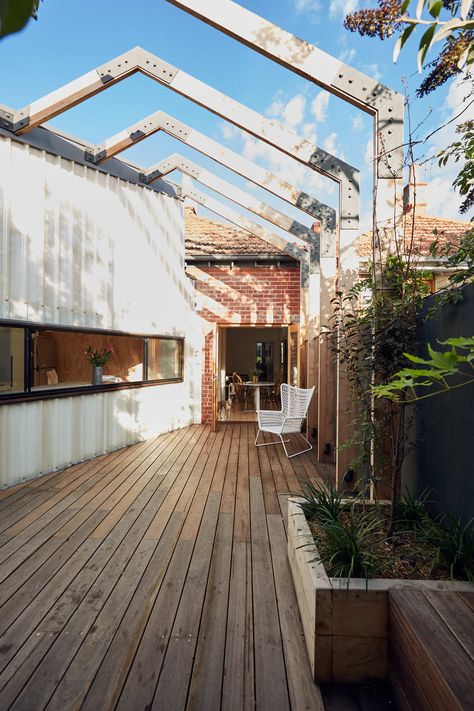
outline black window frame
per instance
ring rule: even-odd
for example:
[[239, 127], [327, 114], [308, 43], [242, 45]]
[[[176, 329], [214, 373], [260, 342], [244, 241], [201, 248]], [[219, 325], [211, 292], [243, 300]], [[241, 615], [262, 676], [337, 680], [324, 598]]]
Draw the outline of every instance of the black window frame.
[[[12, 403], [100, 393], [116, 390], [152, 387], [168, 384], [184, 382], [184, 361], [185, 337], [159, 334], [142, 333], [105, 329], [78, 327], [57, 324], [29, 322], [7, 319], [0, 319], [0, 327], [17, 328], [24, 330], [24, 391], [0, 393], [0, 405]], [[95, 336], [113, 337], [114, 336], [139, 338], [143, 339], [144, 367], [145, 379], [138, 381], [113, 383], [107, 382], [97, 385], [90, 384], [68, 387], [63, 385], [57, 388], [53, 386], [32, 390], [33, 384], [32, 361], [32, 335], [40, 330], [88, 334]], [[148, 344], [151, 339], [170, 340], [179, 343], [180, 352], [179, 356], [180, 372], [178, 378], [148, 380]]]

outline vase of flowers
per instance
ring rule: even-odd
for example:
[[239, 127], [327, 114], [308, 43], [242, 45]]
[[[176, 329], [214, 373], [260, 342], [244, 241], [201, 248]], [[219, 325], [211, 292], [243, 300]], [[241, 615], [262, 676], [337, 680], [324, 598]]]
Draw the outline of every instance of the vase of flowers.
[[254, 384], [258, 382], [258, 372], [256, 368], [252, 368], [254, 369], [250, 369], [250, 375]]
[[102, 384], [103, 367], [110, 359], [114, 351], [113, 347], [109, 344], [105, 347], [100, 349], [93, 349], [90, 345], [84, 353], [86, 357], [92, 365], [93, 370], [92, 373], [92, 384], [97, 385]]

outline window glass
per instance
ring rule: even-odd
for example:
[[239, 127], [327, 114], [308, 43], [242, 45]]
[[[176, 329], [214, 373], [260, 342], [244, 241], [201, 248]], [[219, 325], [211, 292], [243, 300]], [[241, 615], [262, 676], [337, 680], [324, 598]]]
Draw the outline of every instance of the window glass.
[[182, 342], [177, 340], [169, 339], [158, 339], [150, 338], [148, 341], [148, 380], [162, 380], [177, 379], [182, 377]]
[[[9, 394], [63, 388], [86, 387], [92, 385], [122, 383], [141, 383], [149, 381], [182, 380], [182, 363], [183, 341], [179, 339], [73, 331], [42, 327], [0, 326], [0, 396]], [[29, 379], [25, 383], [25, 372]], [[100, 372], [93, 366], [100, 367]]]
[[261, 380], [269, 382], [273, 380], [274, 367], [273, 366], [273, 342], [256, 342], [256, 366], [259, 378]]
[[32, 333], [32, 354], [33, 372], [32, 379], [33, 389], [40, 389], [52, 387], [77, 387], [91, 384], [93, 364], [90, 359], [95, 356], [96, 364], [100, 365], [102, 360], [103, 376], [102, 383], [138, 382], [144, 379], [144, 339], [140, 337], [83, 333], [44, 329], [40, 329]]
[[25, 357], [24, 348], [24, 329], [20, 328], [0, 326], [0, 393], [4, 394], [7, 393], [20, 392], [25, 389], [24, 376], [24, 361]]

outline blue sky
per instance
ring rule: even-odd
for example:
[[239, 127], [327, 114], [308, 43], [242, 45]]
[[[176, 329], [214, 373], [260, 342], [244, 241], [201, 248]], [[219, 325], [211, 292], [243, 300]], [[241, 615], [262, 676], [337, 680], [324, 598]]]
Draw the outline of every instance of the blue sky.
[[[38, 21], [29, 23], [25, 31], [0, 41], [0, 103], [17, 109], [136, 45], [140, 45], [178, 67], [267, 116], [278, 119], [327, 150], [362, 170], [363, 210], [363, 227], [369, 225], [371, 182], [371, 121], [366, 115], [174, 7], [163, 0], [116, 0], [112, 3], [63, 0], [45, 0], [40, 7]], [[143, 76], [137, 75], [51, 120], [53, 125], [96, 144], [156, 110], [163, 110], [275, 172], [329, 204], [336, 204], [336, 190], [331, 182], [234, 128], [223, 120]], [[351, 34], [342, 27], [345, 12], [364, 4], [353, 0], [244, 0], [241, 4], [397, 90], [403, 92], [402, 76], [406, 77], [412, 100], [419, 81], [414, 57], [415, 45], [401, 56], [397, 65], [392, 64], [393, 41], [380, 42]], [[307, 223], [311, 219], [275, 199], [171, 138], [160, 133], [125, 152], [122, 157], [148, 167], [173, 152], [183, 153], [193, 160]], [[462, 99], [463, 90], [453, 84], [422, 100], [413, 100], [412, 125], [423, 122], [422, 133], [426, 134], [454, 114]], [[429, 197], [438, 215], [456, 217], [459, 200], [450, 191], [454, 170], [442, 173], [434, 162], [426, 173], [431, 185]], [[446, 129], [421, 147], [417, 156], [435, 148], [452, 135], [452, 129]]]

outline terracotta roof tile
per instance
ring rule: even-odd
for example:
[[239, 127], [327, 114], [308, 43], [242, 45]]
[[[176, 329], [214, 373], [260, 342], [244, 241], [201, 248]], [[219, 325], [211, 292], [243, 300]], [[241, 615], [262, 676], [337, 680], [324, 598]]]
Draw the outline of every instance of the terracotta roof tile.
[[193, 206], [185, 206], [185, 244], [186, 256], [234, 255], [249, 255], [253, 256], [274, 255], [284, 255], [286, 259], [292, 259], [287, 254], [259, 238], [252, 235], [243, 230], [199, 216]]
[[[468, 222], [425, 215], [417, 215], [414, 219], [410, 211], [400, 217], [397, 229], [399, 233], [403, 231], [407, 252], [410, 244], [413, 229], [413, 253], [428, 256], [430, 245], [436, 240], [457, 244], [465, 233], [472, 225]], [[360, 257], [372, 257], [372, 231], [367, 231], [359, 236], [358, 252]], [[389, 249], [394, 239], [393, 223], [388, 222], [380, 226], [380, 236], [383, 245]]]

